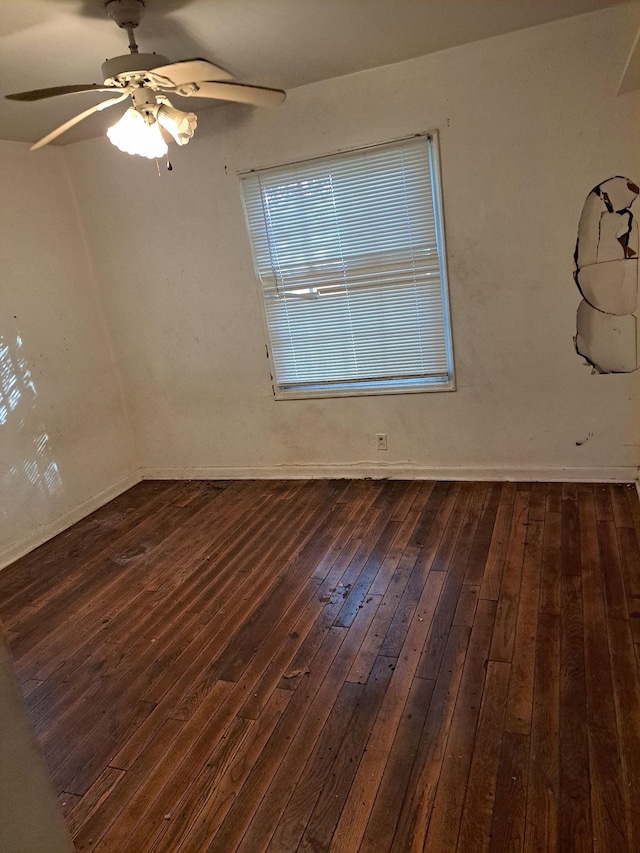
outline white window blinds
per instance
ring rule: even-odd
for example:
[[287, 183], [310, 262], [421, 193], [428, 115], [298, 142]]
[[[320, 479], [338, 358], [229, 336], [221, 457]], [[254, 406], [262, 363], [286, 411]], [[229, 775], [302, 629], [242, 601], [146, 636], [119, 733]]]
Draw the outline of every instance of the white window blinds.
[[408, 140], [241, 175], [245, 206], [257, 272], [261, 286], [275, 374], [275, 393], [284, 396], [308, 396], [337, 393], [372, 393], [452, 387], [452, 361], [442, 238], [432, 139], [425, 136]]

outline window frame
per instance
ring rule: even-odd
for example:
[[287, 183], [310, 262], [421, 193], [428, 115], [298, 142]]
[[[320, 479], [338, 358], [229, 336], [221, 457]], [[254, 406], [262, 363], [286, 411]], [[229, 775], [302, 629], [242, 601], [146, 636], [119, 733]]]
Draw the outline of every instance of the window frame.
[[[375, 396], [398, 394], [430, 393], [456, 390], [455, 366], [452, 322], [448, 278], [438, 131], [430, 130], [366, 145], [341, 149], [296, 160], [248, 169], [238, 170], [237, 176], [254, 271], [254, 277], [259, 299], [271, 385], [274, 399], [278, 401], [291, 400]], [[291, 388], [282, 388], [278, 383], [272, 357], [273, 344], [262, 286], [253, 246], [253, 240], [242, 187], [242, 177], [263, 171], [297, 165], [342, 155], [364, 151], [398, 143], [412, 141], [422, 137], [429, 147], [429, 160], [436, 241], [440, 275], [443, 321], [448, 378], [441, 380], [428, 379], [421, 377], [405, 380], [398, 378], [389, 379], [355, 380], [353, 386], [332, 387], [328, 380], [323, 387]]]

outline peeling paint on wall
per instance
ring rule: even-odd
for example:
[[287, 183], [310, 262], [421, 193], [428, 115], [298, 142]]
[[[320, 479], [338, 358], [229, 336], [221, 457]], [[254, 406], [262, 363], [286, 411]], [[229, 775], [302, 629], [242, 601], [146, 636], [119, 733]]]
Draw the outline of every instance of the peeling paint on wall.
[[630, 209], [640, 193], [639, 187], [627, 177], [615, 176], [601, 183], [590, 192], [585, 202], [579, 224], [575, 256], [575, 269], [574, 278], [583, 298], [577, 310], [577, 333], [574, 339], [576, 349], [599, 373], [632, 372], [639, 367], [637, 338], [638, 280], [638, 258], [639, 244], [638, 225]]

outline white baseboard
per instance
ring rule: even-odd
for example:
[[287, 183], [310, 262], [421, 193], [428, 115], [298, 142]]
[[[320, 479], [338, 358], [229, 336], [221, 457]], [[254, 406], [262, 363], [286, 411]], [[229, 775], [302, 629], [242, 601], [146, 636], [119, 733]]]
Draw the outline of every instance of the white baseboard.
[[0, 551], [0, 570], [7, 566], [107, 503], [143, 479], [142, 472], [138, 469], [95, 495], [83, 501], [64, 513], [53, 521], [39, 527], [20, 541]]
[[638, 481], [638, 469], [634, 467], [504, 467], [421, 466], [401, 463], [357, 463], [350, 465], [333, 465], [309, 464], [262, 467], [172, 467], [142, 468], [143, 479], [210, 479], [215, 480], [238, 479], [263, 479], [372, 478], [442, 480], [552, 482], [615, 482], [626, 483]]

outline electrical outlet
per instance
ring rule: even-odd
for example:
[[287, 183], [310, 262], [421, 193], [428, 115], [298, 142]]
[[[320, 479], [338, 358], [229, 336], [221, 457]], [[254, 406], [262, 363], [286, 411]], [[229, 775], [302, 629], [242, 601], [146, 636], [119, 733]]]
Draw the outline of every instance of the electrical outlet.
[[386, 451], [387, 449], [387, 434], [376, 434], [376, 444], [377, 450]]

